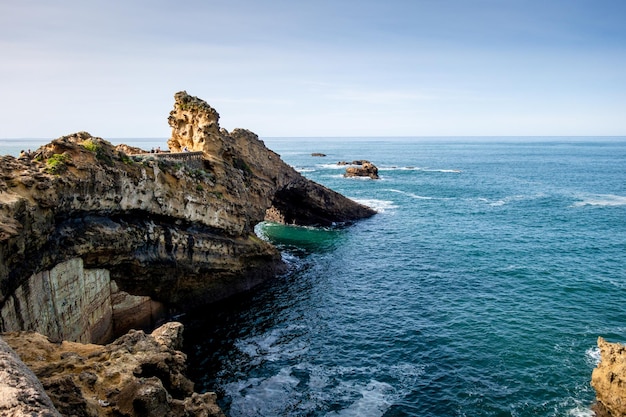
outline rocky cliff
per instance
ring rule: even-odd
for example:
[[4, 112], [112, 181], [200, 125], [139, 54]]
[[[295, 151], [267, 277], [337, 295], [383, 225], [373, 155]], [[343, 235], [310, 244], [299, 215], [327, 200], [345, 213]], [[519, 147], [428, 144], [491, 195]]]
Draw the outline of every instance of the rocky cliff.
[[609, 343], [600, 336], [598, 339], [598, 345], [600, 352], [601, 361], [593, 371], [592, 376], [591, 385], [595, 389], [597, 402], [594, 407], [597, 417], [617, 417], [626, 416], [626, 346], [618, 343]]
[[[61, 137], [34, 152], [15, 158], [8, 156], [0, 157], [0, 332], [31, 331], [5, 335], [6, 339], [35, 372], [60, 411], [74, 415], [220, 415], [209, 395], [192, 394], [192, 384], [183, 376], [184, 356], [161, 335], [132, 331], [107, 347], [100, 345], [132, 328], [150, 328], [162, 315], [211, 302], [251, 288], [281, 271], [284, 265], [276, 248], [254, 235], [254, 226], [265, 219], [300, 225], [327, 225], [362, 219], [375, 212], [301, 176], [250, 131], [238, 129], [230, 133], [218, 126], [219, 114], [205, 102], [180, 91], [168, 121], [172, 127], [171, 152], [152, 154], [123, 145], [117, 146], [84, 132]], [[58, 415], [37, 382], [0, 338], [0, 361], [5, 365], [0, 376], [0, 411], [8, 415]]]
[[169, 118], [173, 134], [168, 144], [173, 152], [183, 150], [198, 151], [194, 164], [168, 154], [128, 155], [129, 148], [116, 148], [106, 141], [82, 132], [56, 139], [31, 154], [17, 159], [9, 156], [0, 158], [0, 331], [34, 330], [58, 341], [104, 342], [116, 334], [138, 325], [150, 325], [162, 311], [178, 310], [217, 300], [250, 288], [275, 275], [282, 267], [280, 255], [274, 247], [254, 235], [254, 226], [266, 218], [292, 224], [323, 225], [360, 219], [373, 215], [373, 211], [303, 177], [271, 151], [250, 131], [237, 129], [230, 133], [218, 126], [218, 113], [202, 100], [180, 92], [175, 95], [175, 104]]

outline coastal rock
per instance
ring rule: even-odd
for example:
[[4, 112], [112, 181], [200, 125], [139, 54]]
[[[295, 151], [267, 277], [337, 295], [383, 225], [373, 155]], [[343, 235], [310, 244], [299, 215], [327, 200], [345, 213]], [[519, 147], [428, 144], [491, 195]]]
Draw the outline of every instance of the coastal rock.
[[186, 148], [191, 151], [202, 151], [206, 160], [217, 178], [235, 183], [227, 185], [228, 189], [237, 192], [237, 202], [248, 202], [247, 208], [254, 216], [253, 228], [269, 211], [267, 219], [284, 223], [308, 226], [328, 226], [338, 223], [347, 222], [372, 216], [374, 211], [304, 177], [293, 168], [282, 161], [279, 155], [268, 149], [255, 133], [244, 129], [235, 129], [230, 133], [219, 127], [219, 114], [205, 102], [182, 91], [175, 94], [175, 106], [168, 119], [172, 132], [168, 145], [172, 151], [178, 151]]
[[305, 178], [285, 163], [249, 130], [237, 129], [230, 133], [218, 126], [219, 114], [205, 102], [184, 92], [178, 92], [169, 119], [173, 134], [168, 143], [173, 152], [185, 149], [192, 152], [128, 155], [137, 149], [115, 146], [84, 131], [62, 137], [19, 159], [8, 156], [0, 157], [0, 331], [32, 330], [42, 333], [56, 341], [64, 340], [101, 343], [132, 328], [150, 328], [164, 313], [192, 308], [250, 289], [284, 269], [279, 250], [254, 235], [254, 226], [265, 219], [292, 224], [325, 226], [373, 216], [374, 211]]
[[[379, 179], [378, 172], [378, 168], [373, 164], [369, 161], [363, 160], [359, 160], [357, 161], [353, 161], [351, 165], [355, 165], [346, 168], [345, 177], [368, 177], [372, 179]], [[339, 164], [342, 165], [341, 161]]]
[[[107, 345], [82, 344], [73, 342], [53, 343], [43, 335], [31, 332], [10, 333], [3, 335], [4, 339], [36, 375], [58, 411], [64, 416], [172, 416], [223, 416], [216, 403], [216, 397], [214, 393], [199, 394], [193, 392], [193, 383], [184, 376], [186, 355], [170, 346], [181, 344], [182, 325], [178, 323], [169, 323], [147, 335], [142, 331], [132, 331]], [[53, 411], [48, 414], [39, 414], [55, 416]]]
[[[117, 147], [84, 131], [65, 136], [19, 158], [0, 156], [0, 332], [28, 330], [37, 332], [5, 336], [42, 381], [58, 410], [65, 415], [144, 415], [199, 416], [220, 415], [212, 394], [194, 394], [191, 382], [183, 376], [184, 355], [177, 350], [182, 343], [177, 325], [159, 330], [152, 337], [136, 329], [107, 346], [74, 343], [78, 341], [103, 343], [131, 328], [151, 328], [161, 316], [216, 301], [252, 288], [285, 268], [277, 249], [254, 234], [254, 226], [266, 218], [290, 224], [328, 225], [370, 217], [376, 212], [301, 176], [264, 145], [254, 133], [239, 128], [230, 133], [218, 126], [219, 115], [206, 102], [182, 92], [176, 94], [169, 122], [172, 127], [171, 150], [178, 153], [149, 153], [129, 147]], [[47, 406], [45, 396], [39, 396], [35, 380], [27, 383], [31, 393], [23, 397], [1, 378], [0, 404], [19, 403], [31, 416]], [[26, 371], [13, 367], [18, 378], [29, 378]]]
[[600, 350], [600, 362], [592, 373], [591, 385], [595, 389], [597, 402], [594, 406], [594, 410], [598, 417], [612, 416], [610, 417], [626, 416], [626, 346], [618, 343], [609, 343], [600, 336], [597, 343]]

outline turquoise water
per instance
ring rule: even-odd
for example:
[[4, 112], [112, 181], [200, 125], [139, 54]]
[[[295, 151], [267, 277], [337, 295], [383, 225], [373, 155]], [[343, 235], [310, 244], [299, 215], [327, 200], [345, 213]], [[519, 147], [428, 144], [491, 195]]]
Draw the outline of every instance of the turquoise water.
[[[308, 177], [380, 210], [378, 215], [345, 228], [327, 230], [261, 225], [258, 232], [280, 246], [292, 270], [253, 293], [186, 317], [186, 338], [192, 374], [200, 389], [216, 390], [229, 416], [554, 416], [589, 415], [594, 393], [588, 382], [599, 355], [594, 345], [599, 334], [613, 341], [626, 341], [626, 139], [553, 139], [447, 139], [382, 139], [378, 140], [268, 139], [265, 143]], [[344, 179], [337, 160], [369, 159], [380, 168], [381, 180]], [[311, 157], [312, 152], [326, 152], [326, 158]]]
[[[183, 317], [190, 375], [199, 390], [215, 390], [228, 416], [589, 416], [594, 393], [588, 382], [599, 355], [595, 347], [597, 336], [626, 343], [626, 138], [531, 138], [301, 139], [265, 139], [266, 144], [306, 176], [380, 211], [375, 217], [342, 228], [316, 229], [259, 224], [258, 233], [281, 247], [290, 272], [245, 295]], [[343, 178], [339, 160], [369, 159], [380, 168], [381, 180]], [[312, 152], [326, 152], [326, 158], [311, 157]]]

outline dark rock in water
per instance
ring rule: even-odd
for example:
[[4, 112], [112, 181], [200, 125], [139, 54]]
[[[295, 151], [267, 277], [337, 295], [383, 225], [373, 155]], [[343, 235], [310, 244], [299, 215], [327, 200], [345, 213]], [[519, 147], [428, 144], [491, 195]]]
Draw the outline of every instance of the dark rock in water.
[[316, 157], [326, 157], [327, 155], [323, 153], [312, 153], [311, 156]]
[[378, 169], [375, 165], [368, 161], [364, 160], [358, 160], [360, 161], [355, 161], [350, 165], [355, 165], [346, 168], [345, 177], [368, 177], [372, 179], [379, 179], [378, 173]]

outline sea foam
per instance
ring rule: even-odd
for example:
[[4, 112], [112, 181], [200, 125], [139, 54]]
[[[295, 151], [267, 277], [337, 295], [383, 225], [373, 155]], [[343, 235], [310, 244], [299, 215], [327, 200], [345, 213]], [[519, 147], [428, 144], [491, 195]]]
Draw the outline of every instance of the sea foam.
[[622, 196], [610, 194], [592, 194], [588, 195], [579, 197], [581, 201], [579, 201], [573, 204], [574, 207], [589, 206], [621, 206], [626, 205], [626, 196]]

